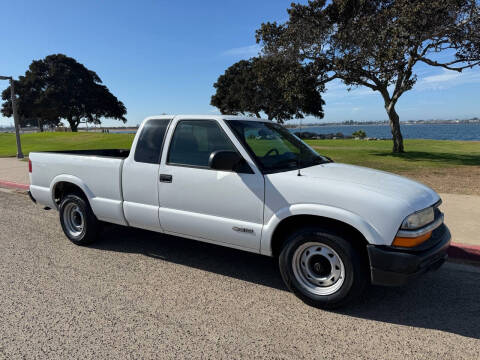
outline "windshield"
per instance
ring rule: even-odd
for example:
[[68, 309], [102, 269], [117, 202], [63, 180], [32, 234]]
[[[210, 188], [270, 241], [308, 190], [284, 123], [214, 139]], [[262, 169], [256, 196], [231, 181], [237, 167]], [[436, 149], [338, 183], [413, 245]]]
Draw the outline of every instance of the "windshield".
[[239, 139], [262, 168], [266, 172], [286, 171], [315, 165], [330, 162], [330, 160], [318, 154], [306, 144], [285, 128], [275, 123], [255, 121], [249, 121], [230, 120], [226, 121]]

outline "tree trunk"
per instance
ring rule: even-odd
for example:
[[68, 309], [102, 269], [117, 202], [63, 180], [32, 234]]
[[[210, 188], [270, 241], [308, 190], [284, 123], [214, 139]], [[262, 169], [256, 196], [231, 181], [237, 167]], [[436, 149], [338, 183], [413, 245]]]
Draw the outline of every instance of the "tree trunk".
[[386, 106], [387, 113], [389, 117], [389, 122], [391, 130], [393, 141], [393, 153], [403, 153], [404, 151], [403, 139], [400, 128], [399, 117], [395, 109], [394, 104], [391, 103]]
[[78, 126], [79, 122], [75, 119], [72, 117], [68, 117], [67, 120], [70, 126], [72, 132], [77, 132], [78, 130]]
[[41, 119], [39, 118], [37, 119], [38, 127], [40, 132], [43, 132], [43, 123]]

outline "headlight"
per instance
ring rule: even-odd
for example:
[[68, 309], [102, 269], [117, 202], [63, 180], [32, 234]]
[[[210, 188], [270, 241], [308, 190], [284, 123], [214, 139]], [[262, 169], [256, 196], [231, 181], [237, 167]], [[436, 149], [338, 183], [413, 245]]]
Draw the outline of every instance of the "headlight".
[[414, 230], [422, 227], [434, 221], [435, 217], [434, 208], [430, 207], [423, 210], [415, 212], [406, 218], [401, 225], [401, 229], [406, 230]]

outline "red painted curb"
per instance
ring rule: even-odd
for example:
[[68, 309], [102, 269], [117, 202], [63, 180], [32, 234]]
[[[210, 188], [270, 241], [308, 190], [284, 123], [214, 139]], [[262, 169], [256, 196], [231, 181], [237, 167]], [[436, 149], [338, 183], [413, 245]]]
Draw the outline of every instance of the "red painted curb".
[[5, 187], [17, 189], [22, 190], [29, 190], [29, 185], [25, 184], [15, 183], [17, 182], [12, 182], [8, 181], [0, 180], [0, 187]]
[[480, 262], [480, 246], [460, 244], [456, 243], [452, 243], [448, 250], [448, 254], [450, 258], [454, 259], [458, 259], [476, 262]]

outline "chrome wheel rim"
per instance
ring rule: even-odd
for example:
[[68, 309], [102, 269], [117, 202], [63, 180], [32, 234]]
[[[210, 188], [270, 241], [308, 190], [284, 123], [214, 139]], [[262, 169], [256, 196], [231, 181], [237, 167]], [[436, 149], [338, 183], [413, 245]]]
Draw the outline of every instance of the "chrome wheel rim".
[[82, 233], [84, 229], [85, 224], [84, 215], [81, 209], [77, 204], [73, 203], [68, 203], [65, 207], [63, 213], [63, 217], [65, 228], [69, 235], [73, 237], [79, 237]]
[[294, 252], [292, 264], [293, 272], [296, 279], [302, 288], [315, 295], [329, 295], [334, 293], [340, 289], [345, 280], [345, 266], [338, 253], [329, 246], [325, 244], [317, 242], [309, 242], [299, 246]]

